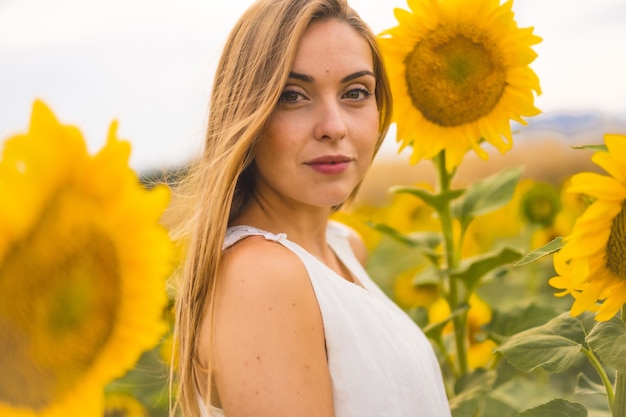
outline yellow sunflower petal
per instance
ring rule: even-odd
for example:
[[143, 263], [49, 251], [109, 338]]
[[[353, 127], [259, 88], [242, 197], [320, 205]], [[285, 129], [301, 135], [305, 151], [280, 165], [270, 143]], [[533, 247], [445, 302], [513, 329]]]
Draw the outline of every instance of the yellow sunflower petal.
[[561, 249], [564, 254], [570, 258], [582, 256], [589, 256], [599, 251], [603, 250], [610, 233], [609, 231], [579, 230], [582, 228], [578, 228], [576, 235], [572, 235], [572, 238], [567, 245]]
[[619, 201], [626, 199], [626, 186], [615, 179], [611, 177], [589, 172], [585, 172], [574, 175], [571, 180], [571, 185], [568, 190], [569, 192], [585, 194], [597, 199]]
[[549, 279], [548, 282], [551, 286], [557, 289], [562, 289], [563, 291], [558, 292], [553, 295], [560, 297], [565, 296], [570, 294], [574, 291], [569, 284], [571, 282], [567, 278], [560, 276], [556, 276]]
[[[79, 133], [76, 129], [60, 125], [50, 110], [40, 101], [34, 102], [28, 133], [13, 136], [5, 141], [0, 169], [0, 189], [3, 196], [19, 196], [24, 205], [12, 204], [14, 199], [6, 199], [4, 204], [0, 204], [0, 242], [0, 259], [7, 248], [13, 241], [21, 238], [35, 222], [45, 203], [51, 196], [53, 185], [67, 177], [75, 166], [80, 166], [82, 160], [79, 156], [86, 152], [86, 147]], [[31, 189], [36, 186], [40, 191], [36, 193], [24, 193], [23, 189]], [[52, 169], [53, 161], [62, 161], [58, 169]]]
[[582, 289], [580, 283], [584, 281], [588, 274], [589, 267], [587, 262], [581, 262], [577, 259], [572, 262], [561, 250], [560, 252], [556, 253], [553, 258], [555, 270], [559, 275], [549, 280], [550, 285], [558, 289], [563, 289], [567, 293], [572, 293], [576, 290]]
[[609, 152], [597, 152], [592, 156], [592, 161], [601, 167], [622, 184], [626, 186], [626, 135], [616, 135], [606, 134], [604, 140]]
[[483, 367], [489, 363], [494, 357], [494, 352], [497, 346], [495, 342], [489, 339], [483, 342], [471, 344], [468, 349], [467, 356], [468, 354], [468, 364], [471, 369], [475, 369], [479, 367]]
[[589, 205], [577, 219], [576, 223], [583, 225], [595, 224], [599, 223], [606, 224], [611, 221], [612, 218], [620, 212], [620, 204], [613, 201], [597, 200], [595, 202]]
[[598, 299], [601, 292], [602, 288], [596, 285], [590, 285], [586, 290], [577, 294], [571, 308], [571, 314], [576, 317], [585, 311], [589, 311], [596, 312], [598, 307], [596, 303]]
[[615, 316], [626, 303], [626, 282], [621, 282], [613, 288], [610, 294], [608, 294], [605, 300], [599, 308], [597, 316], [597, 320], [602, 321], [610, 320], [611, 318]]

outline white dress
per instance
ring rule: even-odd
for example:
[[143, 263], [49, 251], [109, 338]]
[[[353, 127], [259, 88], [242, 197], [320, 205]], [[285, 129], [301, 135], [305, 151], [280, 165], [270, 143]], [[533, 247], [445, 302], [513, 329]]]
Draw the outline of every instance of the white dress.
[[[450, 412], [438, 362], [429, 341], [412, 320], [373, 282], [354, 255], [348, 240], [348, 231], [344, 226], [330, 222], [327, 232], [327, 240], [332, 250], [364, 287], [353, 284], [337, 274], [301, 247], [289, 240], [285, 234], [274, 234], [246, 226], [236, 226], [228, 229], [223, 249], [248, 236], [259, 235], [281, 244], [299, 256], [306, 268], [317, 298], [323, 320], [329, 369], [332, 381], [335, 417], [450, 417]], [[210, 414], [200, 400], [203, 416], [224, 417], [222, 410], [212, 407]]]

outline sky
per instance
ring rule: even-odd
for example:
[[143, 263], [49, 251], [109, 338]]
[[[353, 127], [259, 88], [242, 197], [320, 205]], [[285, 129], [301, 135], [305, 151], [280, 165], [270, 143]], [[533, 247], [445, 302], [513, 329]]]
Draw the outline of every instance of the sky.
[[[252, 0], [0, 0], [0, 143], [10, 135], [26, 131], [33, 102], [38, 97], [50, 106], [62, 123], [80, 126], [91, 152], [96, 152], [104, 143], [108, 126], [113, 119], [119, 120], [119, 135], [132, 143], [131, 166], [138, 170], [164, 169], [182, 164], [200, 150], [213, 73], [221, 48], [231, 26]], [[620, 117], [626, 116], [626, 53], [623, 45], [626, 38], [626, 0], [515, 0], [513, 9], [519, 27], [534, 27], [534, 33], [543, 38], [543, 42], [533, 48], [540, 55], [531, 66], [540, 77], [543, 94], [536, 99], [536, 105], [545, 113], [594, 111]], [[407, 8], [406, 0], [350, 0], [351, 4], [376, 33], [396, 25], [393, 8]], [[397, 147], [393, 139], [387, 139], [382, 151], [394, 152]]]

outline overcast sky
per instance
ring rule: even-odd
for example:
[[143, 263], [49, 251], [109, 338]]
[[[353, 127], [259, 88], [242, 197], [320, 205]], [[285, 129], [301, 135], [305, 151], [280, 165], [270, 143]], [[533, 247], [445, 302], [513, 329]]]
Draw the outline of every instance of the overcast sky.
[[[131, 164], [139, 170], [177, 165], [199, 150], [213, 69], [228, 31], [238, 16], [252, 1], [245, 0], [0, 0], [0, 141], [12, 133], [26, 130], [33, 100], [39, 96], [50, 105], [62, 122], [79, 125], [86, 137], [91, 151], [102, 147], [109, 122], [115, 117], [120, 121], [120, 135], [133, 143]], [[519, 27], [534, 26], [536, 34], [545, 40], [534, 48], [540, 55], [532, 66], [540, 77], [543, 92], [535, 104], [547, 113], [565, 111], [596, 111], [619, 116], [626, 115], [626, 56], [624, 45], [626, 38], [626, 0], [516, 0], [514, 8]], [[377, 32], [396, 25], [393, 7], [407, 8], [405, 0], [352, 0], [351, 4]], [[392, 140], [387, 140], [386, 148], [396, 148]]]

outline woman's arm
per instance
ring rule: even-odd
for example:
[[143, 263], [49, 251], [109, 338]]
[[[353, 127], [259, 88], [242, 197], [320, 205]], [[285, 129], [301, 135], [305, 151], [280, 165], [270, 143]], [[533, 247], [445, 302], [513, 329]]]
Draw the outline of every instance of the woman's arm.
[[[222, 407], [227, 417], [294, 417], [330, 417], [334, 416], [331, 383], [327, 362], [322, 317], [305, 267], [297, 256], [279, 244], [260, 237], [248, 237], [225, 252], [220, 273], [215, 313], [214, 352], [215, 365], [214, 374]], [[206, 327], [201, 332], [210, 332]]]

